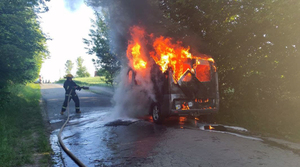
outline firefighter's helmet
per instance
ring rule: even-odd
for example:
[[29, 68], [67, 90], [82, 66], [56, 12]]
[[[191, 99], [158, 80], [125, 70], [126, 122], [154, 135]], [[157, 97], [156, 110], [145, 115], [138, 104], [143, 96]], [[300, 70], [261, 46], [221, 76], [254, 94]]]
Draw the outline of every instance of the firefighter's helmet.
[[64, 77], [67, 78], [73, 78], [73, 75], [72, 74], [68, 74]]

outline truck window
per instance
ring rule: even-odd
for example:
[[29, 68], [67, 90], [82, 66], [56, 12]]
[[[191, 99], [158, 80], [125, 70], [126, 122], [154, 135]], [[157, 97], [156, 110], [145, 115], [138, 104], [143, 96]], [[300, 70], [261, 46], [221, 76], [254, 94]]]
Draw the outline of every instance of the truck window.
[[197, 79], [201, 82], [207, 82], [211, 80], [211, 71], [209, 62], [205, 60], [198, 60], [198, 61], [195, 71], [196, 71], [196, 75]]

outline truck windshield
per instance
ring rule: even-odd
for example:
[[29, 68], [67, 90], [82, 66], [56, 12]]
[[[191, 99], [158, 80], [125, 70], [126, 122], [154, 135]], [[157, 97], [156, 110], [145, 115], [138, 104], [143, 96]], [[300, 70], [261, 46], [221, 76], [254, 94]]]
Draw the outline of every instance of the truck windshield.
[[197, 79], [201, 82], [207, 82], [211, 80], [211, 70], [209, 62], [206, 60], [197, 60], [197, 61], [196, 65], [197, 64], [195, 68], [196, 74]]

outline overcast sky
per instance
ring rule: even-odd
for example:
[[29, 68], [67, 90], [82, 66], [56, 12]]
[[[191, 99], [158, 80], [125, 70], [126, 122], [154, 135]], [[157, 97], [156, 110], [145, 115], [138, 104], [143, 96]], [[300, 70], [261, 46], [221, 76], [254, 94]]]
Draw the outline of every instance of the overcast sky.
[[61, 77], [65, 75], [65, 64], [67, 60], [71, 60], [75, 65], [71, 74], [75, 75], [77, 66], [76, 65], [76, 61], [77, 57], [81, 56], [84, 60], [84, 64], [87, 68], [92, 77], [94, 74], [95, 68], [92, 62], [92, 58], [96, 57], [86, 54], [85, 46], [82, 39], [84, 38], [88, 38], [89, 30], [91, 27], [91, 23], [90, 19], [94, 18], [93, 10], [85, 5], [82, 0], [76, 0], [70, 2], [77, 2], [76, 4], [61, 0], [52, 0], [47, 4], [50, 10], [44, 14], [40, 14], [41, 17], [40, 21], [43, 32], [47, 34], [52, 40], [48, 40], [47, 43], [48, 49], [50, 53], [51, 58], [46, 60], [42, 65], [41, 74], [44, 79], [57, 80]]

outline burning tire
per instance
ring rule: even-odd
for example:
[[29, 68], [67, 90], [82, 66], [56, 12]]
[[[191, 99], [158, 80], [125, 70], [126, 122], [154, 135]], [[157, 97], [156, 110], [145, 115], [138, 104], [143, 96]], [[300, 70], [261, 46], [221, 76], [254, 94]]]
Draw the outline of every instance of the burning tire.
[[159, 104], [160, 103], [153, 103], [151, 109], [151, 115], [153, 119], [154, 122], [158, 124], [162, 123], [164, 119], [164, 117], [162, 113], [161, 108]]

